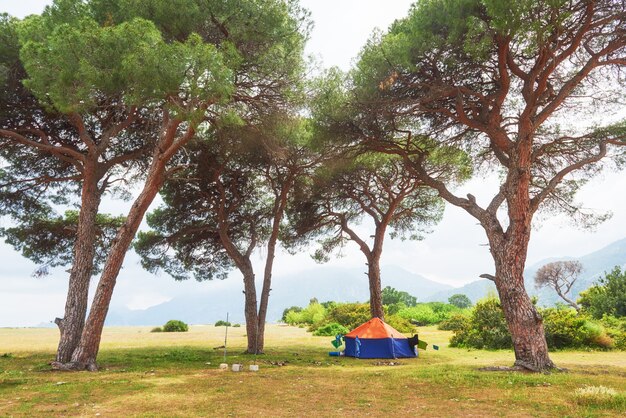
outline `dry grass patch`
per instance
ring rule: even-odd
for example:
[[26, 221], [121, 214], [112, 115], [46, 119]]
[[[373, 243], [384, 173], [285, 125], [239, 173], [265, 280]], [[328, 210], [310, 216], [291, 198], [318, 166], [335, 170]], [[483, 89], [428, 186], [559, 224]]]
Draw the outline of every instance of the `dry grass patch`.
[[[243, 363], [245, 372], [220, 371], [223, 351], [212, 349], [223, 344], [224, 327], [193, 326], [188, 333], [149, 333], [149, 327], [106, 328], [100, 358], [101, 371], [97, 373], [51, 372], [47, 364], [54, 356], [56, 330], [0, 330], [0, 416], [82, 416], [100, 414], [104, 416], [344, 416], [386, 416], [402, 414], [436, 416], [615, 416], [626, 414], [622, 395], [626, 389], [626, 369], [623, 352], [560, 352], [552, 354], [557, 364], [569, 368], [571, 372], [542, 375], [513, 372], [480, 372], [479, 367], [491, 365], [512, 365], [512, 352], [452, 349], [446, 346], [449, 334], [430, 327], [422, 330], [420, 337], [441, 347], [439, 351], [429, 349], [420, 353], [419, 359], [400, 359], [394, 367], [372, 360], [327, 356], [333, 350], [329, 337], [313, 337], [302, 329], [273, 325], [268, 327], [265, 355], [258, 357], [259, 372], [249, 372], [246, 367], [254, 361], [253, 356], [241, 354], [245, 347], [245, 328], [229, 328], [229, 363]], [[583, 395], [574, 395], [585, 385], [609, 387], [618, 392], [617, 401], [581, 401]], [[38, 331], [44, 348], [36, 345]], [[23, 331], [30, 345], [26, 345], [20, 336]], [[6, 340], [9, 335], [17, 340]]]

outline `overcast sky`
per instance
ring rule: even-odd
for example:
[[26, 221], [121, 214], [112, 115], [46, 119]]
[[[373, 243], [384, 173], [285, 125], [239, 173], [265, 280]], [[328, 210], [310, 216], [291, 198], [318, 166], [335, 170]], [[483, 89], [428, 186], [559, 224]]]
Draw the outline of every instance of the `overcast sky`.
[[[458, 208], [447, 206], [444, 219], [425, 240], [418, 242], [386, 241], [382, 264], [394, 264], [431, 279], [454, 285], [460, 285], [475, 280], [483, 273], [493, 273], [493, 263], [489, 255], [484, 233], [474, 219]], [[407, 0], [301, 0], [301, 4], [310, 10], [315, 24], [306, 52], [316, 57], [325, 67], [334, 66], [347, 70], [374, 28], [386, 29], [394, 19], [405, 16], [412, 2]], [[626, 174], [607, 172], [589, 183], [579, 195], [581, 201], [590, 209], [613, 212], [613, 217], [594, 231], [579, 230], [562, 217], [537, 219], [531, 240], [528, 258], [529, 265], [548, 257], [579, 256], [592, 252], [626, 236]], [[35, 266], [6, 244], [0, 242], [0, 326], [32, 325], [50, 321], [56, 316], [62, 316], [67, 285], [67, 273], [60, 269], [54, 271], [50, 278], [39, 279], [31, 278]], [[142, 270], [135, 255], [129, 254], [114, 294], [113, 304], [139, 309], [165, 301], [179, 294], [198, 291], [210, 286], [225, 286], [238, 285], [240, 280], [236, 273], [225, 282], [175, 282], [165, 274], [155, 277]], [[307, 254], [292, 256], [283, 253], [276, 260], [275, 275], [297, 275], [297, 271], [318, 267]], [[37, 0], [0, 0], [0, 11], [20, 18], [32, 13], [39, 13], [51, 1]], [[470, 192], [483, 202], [492, 196], [498, 185], [494, 178], [475, 178], [458, 191], [463, 194]], [[344, 250], [344, 257], [335, 259], [331, 264], [346, 266], [364, 266], [363, 256], [355, 247], [351, 246]], [[105, 210], [119, 214], [128, 207], [128, 203], [108, 202]]]

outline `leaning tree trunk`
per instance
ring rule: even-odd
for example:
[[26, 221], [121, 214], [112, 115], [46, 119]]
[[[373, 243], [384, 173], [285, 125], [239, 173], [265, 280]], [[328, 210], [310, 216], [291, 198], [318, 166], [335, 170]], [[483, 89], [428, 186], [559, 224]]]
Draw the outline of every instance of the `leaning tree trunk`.
[[262, 348], [259, 350], [259, 341], [263, 344], [263, 339], [259, 337], [260, 333], [259, 324], [259, 317], [257, 313], [257, 301], [255, 281], [255, 275], [251, 264], [248, 259], [248, 265], [240, 269], [243, 274], [245, 301], [244, 311], [246, 323], [247, 341], [247, 346], [246, 353], [251, 354], [258, 354], [262, 353]]
[[145, 214], [164, 182], [164, 175], [166, 160], [158, 157], [150, 169], [143, 190], [132, 205], [125, 222], [118, 232], [114, 240], [98, 284], [91, 309], [78, 346], [73, 354], [69, 368], [78, 369], [97, 370], [96, 360], [100, 343], [102, 331], [115, 285], [126, 254]]
[[384, 312], [382, 298], [380, 264], [380, 255], [372, 254], [372, 256], [368, 258], [368, 273], [370, 296], [370, 312], [372, 317], [377, 317], [384, 320]]
[[96, 219], [100, 202], [101, 194], [98, 188], [98, 180], [92, 167], [85, 167], [85, 176], [82, 187], [81, 196], [81, 204], [73, 253], [73, 263], [70, 273], [64, 317], [54, 319], [60, 330], [60, 338], [57, 351], [56, 362], [68, 363], [79, 342], [84, 325], [87, 311], [90, 280], [93, 270], [95, 251]]
[[289, 192], [293, 184], [293, 175], [290, 174], [282, 189], [275, 206], [274, 216], [272, 224], [272, 231], [268, 240], [266, 261], [264, 271], [263, 283], [261, 293], [261, 297], [258, 312], [256, 335], [256, 353], [262, 353], [264, 349], [264, 341], [265, 325], [270, 292], [273, 268], [276, 250], [280, 229], [280, 224], [283, 218]]

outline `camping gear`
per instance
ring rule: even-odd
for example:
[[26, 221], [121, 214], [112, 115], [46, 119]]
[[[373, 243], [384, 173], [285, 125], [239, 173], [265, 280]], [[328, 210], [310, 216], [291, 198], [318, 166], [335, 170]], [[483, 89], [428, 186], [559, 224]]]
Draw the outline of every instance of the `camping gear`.
[[342, 336], [343, 335], [339, 334], [335, 336], [335, 340], [331, 341], [331, 343], [335, 348], [339, 348], [342, 344]]
[[341, 352], [329, 352], [329, 354], [328, 352], [329, 356], [341, 356]]
[[417, 357], [416, 353], [409, 344], [407, 337], [383, 321], [379, 318], [375, 317], [356, 328], [344, 336], [345, 346], [344, 355], [359, 358], [398, 358]]

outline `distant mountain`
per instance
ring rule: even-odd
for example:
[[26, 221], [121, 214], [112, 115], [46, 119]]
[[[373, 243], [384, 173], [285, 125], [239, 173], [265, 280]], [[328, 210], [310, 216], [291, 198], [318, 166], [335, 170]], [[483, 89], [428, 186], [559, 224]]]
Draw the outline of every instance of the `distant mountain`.
[[[554, 261], [577, 260], [582, 263], [584, 270], [572, 289], [572, 295], [575, 300], [581, 291], [585, 290], [594, 284], [606, 272], [610, 271], [616, 266], [626, 267], [626, 239], [621, 239], [597, 251], [578, 258], [571, 257], [549, 258], [542, 260], [526, 268], [524, 275], [526, 289], [531, 296], [537, 296], [539, 306], [550, 306], [562, 301], [552, 289], [548, 288], [536, 289], [534, 282], [534, 277], [537, 271], [544, 265]], [[456, 293], [466, 294], [474, 302], [483, 297], [491, 290], [495, 290], [495, 283], [485, 279], [472, 282], [464, 286], [436, 293], [426, 300], [431, 301], [446, 301], [452, 295]]]
[[495, 284], [491, 281], [486, 279], [482, 279], [467, 284], [461, 287], [446, 290], [438, 292], [430, 296], [426, 301], [431, 302], [438, 301], [447, 302], [449, 297], [455, 294], [465, 294], [474, 304], [480, 299], [484, 297], [490, 292], [496, 292]]
[[[132, 310], [122, 307], [113, 307], [107, 317], [107, 325], [160, 325], [171, 319], [179, 319], [192, 324], [212, 323], [220, 319], [225, 319], [227, 311], [232, 322], [243, 322], [243, 286], [241, 280], [236, 277], [232, 277], [223, 282], [207, 283], [207, 291], [181, 296], [144, 310]], [[280, 319], [285, 308], [293, 306], [306, 306], [313, 297], [320, 301], [359, 302], [369, 300], [369, 289], [367, 277], [361, 269], [326, 267], [321, 267], [286, 276], [278, 276], [273, 279], [267, 318], [270, 323]], [[396, 266], [385, 266], [381, 268], [382, 285], [405, 291], [423, 301], [434, 293], [452, 288], [451, 286], [432, 281]], [[261, 283], [257, 283], [259, 291]]]
[[[192, 324], [212, 323], [225, 318], [228, 311], [231, 322], [243, 322], [243, 287], [241, 279], [234, 275], [226, 281], [207, 282], [205, 291], [176, 297], [171, 300], [144, 310], [132, 310], [122, 307], [112, 307], [107, 318], [107, 325], [160, 325], [171, 319], [179, 319]], [[356, 268], [321, 267], [303, 271], [296, 274], [274, 277], [267, 318], [270, 323], [280, 319], [284, 309], [293, 306], [306, 306], [313, 297], [317, 298], [320, 302], [329, 301], [348, 302], [365, 301], [369, 299], [369, 290], [367, 278], [364, 270]], [[396, 266], [390, 265], [382, 268], [382, 287], [390, 286], [416, 296], [419, 301], [447, 301], [450, 296], [457, 293], [465, 294], [474, 302], [483, 297], [491, 290], [495, 290], [495, 285], [490, 280], [479, 280], [457, 288], [430, 280]], [[615, 265], [626, 266], [626, 238], [595, 252], [578, 258], [586, 269], [574, 289], [574, 298], [581, 291], [592, 285], [605, 271], [610, 271]], [[526, 287], [530, 294], [538, 296], [540, 305], [551, 305], [560, 300], [551, 289], [535, 289], [533, 279], [536, 272], [542, 265], [558, 259], [546, 259], [531, 266], [525, 271]], [[260, 283], [257, 284], [260, 293]]]
[[616, 266], [626, 267], [626, 239], [622, 239], [611, 244], [597, 251], [578, 258], [569, 257], [545, 259], [529, 267], [525, 271], [525, 284], [529, 294], [538, 296], [540, 305], [548, 306], [562, 301], [554, 291], [549, 288], [535, 289], [534, 278], [536, 273], [541, 267], [550, 262], [565, 260], [578, 260], [583, 266], [584, 270], [572, 289], [572, 295], [575, 300], [580, 293], [594, 284], [605, 272], [609, 272]]

